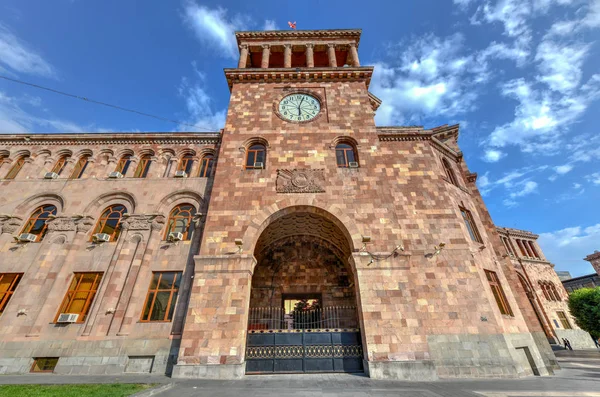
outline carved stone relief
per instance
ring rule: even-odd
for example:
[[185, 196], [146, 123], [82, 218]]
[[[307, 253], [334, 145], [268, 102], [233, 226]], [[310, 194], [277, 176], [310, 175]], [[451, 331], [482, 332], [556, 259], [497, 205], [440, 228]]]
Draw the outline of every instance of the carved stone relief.
[[277, 171], [276, 191], [279, 193], [318, 193], [325, 192], [323, 186], [325, 181], [323, 169], [317, 169], [313, 170], [309, 169], [299, 169], [289, 170], [281, 169]]
[[8, 219], [2, 224], [2, 233], [15, 234], [15, 233], [18, 229], [22, 223], [22, 219], [18, 217], [12, 217]]
[[49, 231], [53, 232], [54, 231], [64, 232], [65, 231], [76, 231], [77, 227], [75, 219], [71, 217], [64, 216], [60, 216], [52, 219], [48, 219], [46, 222]]

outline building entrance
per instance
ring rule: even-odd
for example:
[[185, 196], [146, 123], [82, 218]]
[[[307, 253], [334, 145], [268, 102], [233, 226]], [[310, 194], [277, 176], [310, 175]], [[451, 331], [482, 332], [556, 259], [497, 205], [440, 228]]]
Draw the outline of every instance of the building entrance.
[[255, 250], [257, 262], [252, 281], [246, 353], [246, 373], [356, 372], [363, 372], [363, 355], [354, 280], [354, 276], [348, 263], [348, 258], [351, 253], [347, 239], [338, 226], [329, 220], [311, 213], [294, 213], [280, 218], [267, 227], [260, 237]]

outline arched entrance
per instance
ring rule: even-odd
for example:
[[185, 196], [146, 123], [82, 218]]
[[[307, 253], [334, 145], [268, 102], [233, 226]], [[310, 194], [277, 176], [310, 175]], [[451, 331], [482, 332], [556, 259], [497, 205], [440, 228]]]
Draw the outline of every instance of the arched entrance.
[[254, 255], [257, 261], [252, 278], [246, 354], [246, 373], [332, 372], [362, 372], [362, 348], [353, 269], [347, 261], [352, 251], [347, 232], [322, 213], [312, 212], [308, 208], [294, 211], [284, 210], [286, 214], [275, 219], [263, 230], [255, 246]]

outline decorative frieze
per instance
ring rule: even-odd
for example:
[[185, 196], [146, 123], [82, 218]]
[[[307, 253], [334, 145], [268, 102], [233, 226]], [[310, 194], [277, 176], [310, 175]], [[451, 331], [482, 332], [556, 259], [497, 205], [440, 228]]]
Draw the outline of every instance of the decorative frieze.
[[317, 169], [313, 170], [307, 169], [296, 169], [292, 170], [280, 169], [277, 173], [276, 191], [279, 193], [320, 193], [325, 192], [324, 186], [325, 178], [323, 169]]
[[76, 221], [73, 217], [65, 216], [59, 216], [61, 217], [52, 218], [47, 220], [46, 223], [49, 231], [53, 232], [76, 231], [77, 229]]

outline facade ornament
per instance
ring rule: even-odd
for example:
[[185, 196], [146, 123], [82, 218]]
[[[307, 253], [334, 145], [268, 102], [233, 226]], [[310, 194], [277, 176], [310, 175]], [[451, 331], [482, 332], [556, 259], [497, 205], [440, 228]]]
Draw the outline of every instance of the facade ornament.
[[277, 171], [276, 191], [279, 193], [321, 193], [326, 191], [323, 187], [325, 180], [324, 173], [324, 169], [295, 169], [291, 170], [281, 169]]
[[15, 233], [18, 229], [22, 223], [22, 219], [18, 217], [11, 217], [2, 223], [2, 233], [4, 233], [15, 234]]
[[151, 225], [151, 227], [153, 231], [160, 231], [163, 227], [165, 223], [165, 217], [162, 215], [158, 215], [152, 220]]
[[76, 231], [77, 227], [75, 219], [69, 216], [61, 216], [53, 218], [47, 220], [46, 223], [49, 231], [55, 231], [59, 232], [70, 231]]
[[[135, 214], [127, 216], [125, 220], [121, 222], [121, 226], [123, 230], [139, 231], [144, 230], [151, 230], [149, 229], [157, 230], [156, 228], [160, 229], [164, 223], [164, 215], [153, 215]], [[156, 223], [156, 226], [153, 225]]]
[[76, 221], [76, 225], [77, 233], [86, 233], [94, 226], [94, 222], [93, 218], [89, 216], [86, 216]]

